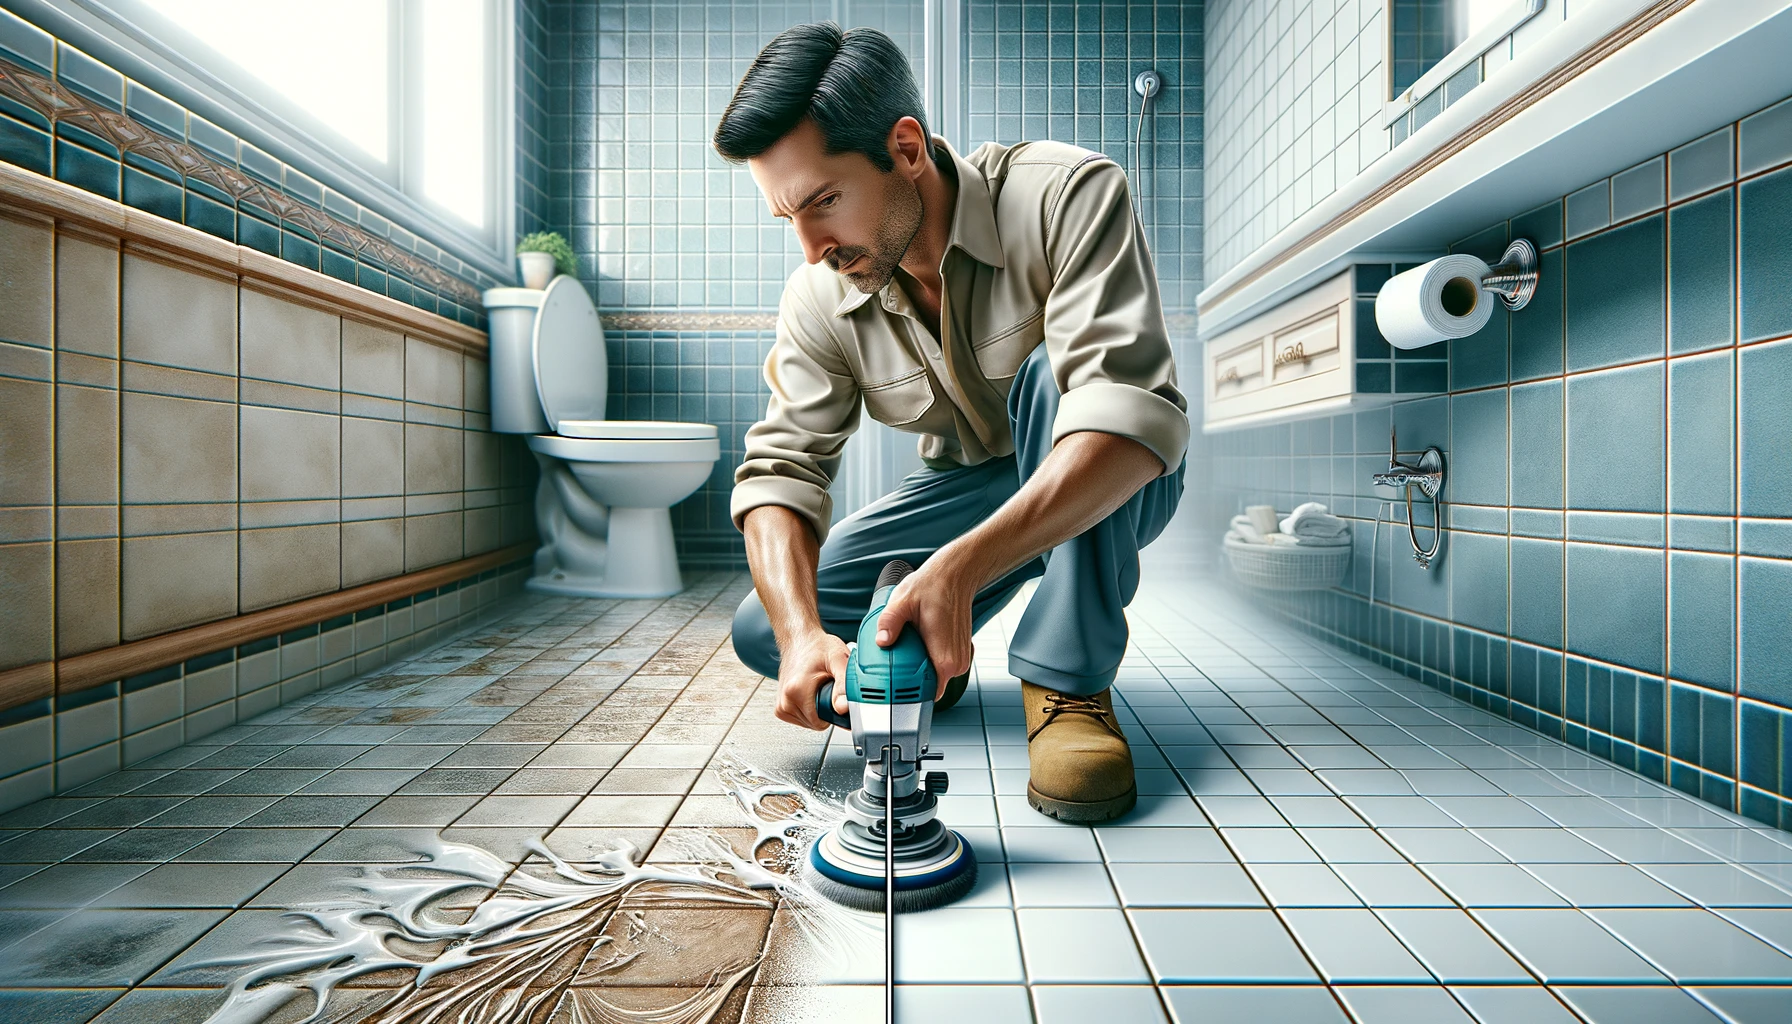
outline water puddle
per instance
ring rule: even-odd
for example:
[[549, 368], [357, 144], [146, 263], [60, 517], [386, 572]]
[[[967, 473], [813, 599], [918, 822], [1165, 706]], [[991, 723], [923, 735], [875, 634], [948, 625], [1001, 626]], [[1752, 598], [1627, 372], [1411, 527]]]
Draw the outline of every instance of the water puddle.
[[267, 1022], [409, 1024], [706, 1024], [760, 965], [766, 941], [750, 942], [726, 962], [708, 964], [704, 976], [679, 979], [671, 1003], [635, 1006], [650, 989], [616, 987], [633, 965], [674, 962], [702, 937], [677, 934], [655, 922], [693, 911], [777, 911], [801, 937], [804, 956], [840, 963], [881, 945], [882, 920], [844, 910], [813, 891], [792, 868], [819, 832], [840, 819], [840, 805], [794, 782], [734, 759], [723, 759], [711, 768], [755, 835], [751, 857], [742, 857], [718, 831], [690, 830], [677, 833], [677, 864], [637, 864], [643, 853], [624, 841], [592, 863], [571, 864], [538, 842], [530, 845], [534, 858], [520, 870], [485, 849], [435, 838], [418, 851], [417, 863], [373, 866], [342, 882], [341, 897], [292, 909], [280, 917], [287, 927], [234, 954], [193, 966], [242, 968], [208, 1024], [263, 1024]]

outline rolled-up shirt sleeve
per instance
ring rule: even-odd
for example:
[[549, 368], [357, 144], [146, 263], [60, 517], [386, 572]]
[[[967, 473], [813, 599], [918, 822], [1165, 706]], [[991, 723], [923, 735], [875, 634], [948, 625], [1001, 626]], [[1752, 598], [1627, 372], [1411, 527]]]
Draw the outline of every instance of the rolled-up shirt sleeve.
[[763, 370], [771, 394], [765, 416], [746, 433], [744, 460], [735, 472], [730, 514], [738, 530], [747, 512], [764, 505], [779, 505], [795, 511], [810, 523], [819, 541], [826, 539], [833, 508], [828, 488], [837, 472], [845, 443], [859, 424], [861, 401], [857, 383], [840, 351], [838, 343], [796, 279], [787, 285], [780, 306], [774, 343]]
[[1180, 465], [1190, 436], [1186, 400], [1177, 387], [1172, 354], [1153, 265], [1132, 211], [1125, 174], [1115, 162], [1094, 157], [1072, 172], [1046, 222], [1046, 252], [1055, 280], [1045, 306], [1045, 344], [1061, 397], [1052, 432], [1053, 443], [1077, 431], [1097, 431], [1129, 437], [1159, 456], [1168, 474]]

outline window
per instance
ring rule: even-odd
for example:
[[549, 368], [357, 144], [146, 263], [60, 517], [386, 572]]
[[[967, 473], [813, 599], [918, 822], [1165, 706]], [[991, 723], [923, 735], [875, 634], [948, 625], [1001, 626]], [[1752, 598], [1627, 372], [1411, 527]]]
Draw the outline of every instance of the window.
[[503, 180], [510, 167], [501, 157], [506, 105], [501, 102], [508, 31], [499, 14], [510, 6], [495, 0], [128, 0], [77, 0], [220, 99], [286, 138], [299, 140], [324, 164], [395, 192], [460, 235], [497, 254], [508, 245]]
[[1544, 0], [1385, 0], [1389, 56], [1387, 63], [1389, 88], [1386, 118], [1390, 122], [1437, 89], [1542, 8]]

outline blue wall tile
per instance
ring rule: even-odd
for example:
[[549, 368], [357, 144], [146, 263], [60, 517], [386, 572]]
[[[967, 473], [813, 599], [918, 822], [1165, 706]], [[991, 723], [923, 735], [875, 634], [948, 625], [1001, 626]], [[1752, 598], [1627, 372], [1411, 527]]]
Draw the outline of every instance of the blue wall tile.
[[1666, 506], [1665, 372], [1661, 362], [1567, 378], [1567, 499], [1570, 508], [1622, 511], [1663, 512]]
[[1566, 555], [1566, 638], [1568, 650], [1591, 657], [1653, 673], [1663, 672], [1666, 633], [1665, 610], [1665, 559], [1661, 550], [1569, 543]]
[[1511, 634], [1517, 638], [1548, 646], [1561, 646], [1563, 642], [1563, 568], [1564, 546], [1560, 542], [1513, 537], [1510, 542], [1510, 606]]
[[1792, 517], [1792, 340], [1745, 348], [1739, 351], [1738, 459], [1740, 474], [1740, 515]]
[[1508, 379], [1508, 333], [1512, 315], [1500, 305], [1481, 330], [1466, 338], [1450, 340], [1447, 344], [1449, 389], [1462, 390], [1506, 383]]
[[1540, 250], [1560, 245], [1564, 238], [1563, 229], [1563, 200], [1557, 199], [1511, 219], [1510, 226], [1510, 236], [1515, 239], [1521, 238], [1529, 240]]
[[1610, 180], [1606, 179], [1594, 183], [1566, 196], [1564, 200], [1566, 236], [1571, 239], [1580, 237], [1606, 227], [1610, 224]]
[[1743, 119], [1738, 126], [1738, 174], [1749, 175], [1792, 160], [1792, 100], [1786, 100]]
[[1564, 495], [1563, 385], [1558, 380], [1510, 388], [1510, 500], [1514, 506], [1540, 508], [1562, 508]]
[[1792, 290], [1785, 286], [1792, 277], [1792, 168], [1740, 184], [1740, 259], [1739, 276], [1741, 341], [1749, 342], [1792, 332]]
[[1792, 707], [1792, 630], [1787, 627], [1792, 621], [1792, 561], [1745, 558], [1738, 559], [1740, 624], [1740, 658], [1737, 690], [1743, 695], [1785, 707]]
[[1775, 792], [1781, 792], [1792, 779], [1783, 778], [1781, 768], [1783, 748], [1792, 743], [1792, 732], [1785, 727], [1792, 722], [1792, 715], [1779, 709], [1744, 700], [1738, 702], [1741, 714], [1740, 726], [1739, 777], [1742, 782]]
[[1669, 675], [1727, 692], [1732, 690], [1735, 598], [1734, 559], [1720, 555], [1673, 552], [1669, 559]]
[[1564, 368], [1563, 250], [1559, 248], [1540, 253], [1538, 289], [1525, 308], [1511, 315], [1510, 332], [1510, 377], [1515, 382], [1560, 375]]
[[1665, 206], [1666, 157], [1657, 157], [1613, 176], [1611, 184], [1612, 217], [1614, 222], [1624, 221]]
[[1719, 130], [1671, 151], [1669, 155], [1669, 199], [1676, 202], [1729, 183], [1734, 179], [1733, 130], [1729, 125]]
[[1454, 621], [1492, 633], [1505, 634], [1507, 627], [1507, 539], [1502, 536], [1452, 531], [1445, 540], [1451, 551], [1452, 596], [1450, 610]]
[[1449, 500], [1460, 503], [1504, 506], [1507, 502], [1507, 393], [1505, 389], [1492, 389], [1453, 396], [1450, 400], [1450, 473], [1448, 478]]
[[1674, 208], [1669, 214], [1670, 312], [1669, 350], [1673, 353], [1693, 352], [1732, 344], [1735, 300], [1733, 242], [1733, 199], [1731, 189]]
[[1669, 362], [1669, 510], [1674, 512], [1719, 515], [1734, 514], [1734, 466], [1735, 458], [1733, 401], [1735, 390], [1732, 353], [1727, 351]]
[[1567, 364], [1569, 371], [1599, 368], [1664, 355], [1666, 331], [1665, 274], [1666, 252], [1665, 217], [1657, 215], [1569, 244], [1566, 261], [1566, 340]]

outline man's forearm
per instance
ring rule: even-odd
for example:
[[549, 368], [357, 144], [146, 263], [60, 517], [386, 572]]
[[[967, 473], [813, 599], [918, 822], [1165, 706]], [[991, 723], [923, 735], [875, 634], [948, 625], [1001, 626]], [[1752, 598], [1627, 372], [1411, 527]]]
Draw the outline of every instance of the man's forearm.
[[817, 601], [817, 572], [819, 544], [809, 523], [787, 507], [768, 505], [750, 510], [742, 521], [745, 545], [753, 582], [781, 650], [788, 650], [793, 641], [822, 630]]
[[1031, 559], [1088, 530], [1120, 507], [1145, 485], [1165, 471], [1161, 459], [1138, 441], [1114, 434], [1086, 431], [1064, 436], [1028, 480], [993, 516], [940, 550], [935, 559], [968, 576], [974, 589], [980, 589]]

